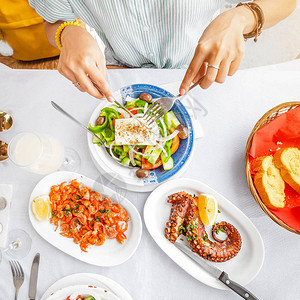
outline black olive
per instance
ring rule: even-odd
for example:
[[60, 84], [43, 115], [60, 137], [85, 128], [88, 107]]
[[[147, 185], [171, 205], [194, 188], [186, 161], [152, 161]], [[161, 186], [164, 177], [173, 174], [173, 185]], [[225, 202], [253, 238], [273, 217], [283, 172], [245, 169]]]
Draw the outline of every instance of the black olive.
[[105, 116], [99, 116], [96, 120], [95, 125], [98, 126], [102, 125], [105, 121]]
[[152, 102], [152, 96], [150, 94], [146, 93], [141, 93], [139, 97], [139, 99], [140, 99], [149, 103]]
[[148, 169], [138, 169], [136, 172], [136, 176], [139, 178], [146, 178], [148, 177], [150, 173]]
[[186, 139], [188, 137], [189, 133], [188, 128], [181, 124], [179, 125], [178, 125], [176, 129], [179, 131], [178, 135], [180, 139]]

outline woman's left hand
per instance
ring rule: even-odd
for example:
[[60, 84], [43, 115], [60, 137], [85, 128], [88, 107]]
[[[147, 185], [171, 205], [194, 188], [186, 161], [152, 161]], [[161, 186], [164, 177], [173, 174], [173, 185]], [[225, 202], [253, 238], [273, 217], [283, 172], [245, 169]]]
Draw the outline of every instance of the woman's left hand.
[[200, 84], [202, 88], [206, 89], [215, 81], [219, 83], [223, 83], [228, 75], [231, 76], [238, 70], [243, 56], [245, 42], [243, 37], [243, 33], [251, 31], [255, 24], [255, 20], [251, 11], [245, 7], [237, 7], [221, 14], [210, 23], [203, 33], [196, 48], [194, 56], [187, 70], [179, 91], [181, 95], [185, 94], [188, 90], [192, 82], [194, 83], [198, 81], [201, 77], [205, 75], [204, 79]]

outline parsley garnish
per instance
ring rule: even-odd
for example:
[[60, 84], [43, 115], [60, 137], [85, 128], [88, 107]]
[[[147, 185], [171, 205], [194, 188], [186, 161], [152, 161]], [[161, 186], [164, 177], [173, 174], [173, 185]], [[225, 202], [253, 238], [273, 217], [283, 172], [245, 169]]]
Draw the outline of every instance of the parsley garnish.
[[69, 229], [70, 233], [72, 233], [72, 229], [70, 227]]
[[61, 210], [68, 212], [69, 212], [73, 209], [69, 208], [65, 208]]
[[186, 233], [187, 232], [186, 228], [182, 225], [180, 225], [179, 228], [179, 233], [182, 234]]
[[190, 241], [194, 238], [193, 237], [192, 235], [188, 235], [187, 238], [188, 241]]
[[109, 211], [110, 210], [102, 209], [99, 211], [102, 213], [108, 213]]
[[216, 234], [219, 234], [220, 231], [226, 233], [226, 230], [222, 228], [217, 228], [216, 230]]
[[192, 230], [197, 228], [197, 226], [192, 224], [188, 224], [187, 228]]
[[206, 236], [204, 236], [203, 239], [204, 241], [208, 241], [208, 237]]
[[97, 216], [95, 219], [97, 222], [100, 221], [100, 216]]

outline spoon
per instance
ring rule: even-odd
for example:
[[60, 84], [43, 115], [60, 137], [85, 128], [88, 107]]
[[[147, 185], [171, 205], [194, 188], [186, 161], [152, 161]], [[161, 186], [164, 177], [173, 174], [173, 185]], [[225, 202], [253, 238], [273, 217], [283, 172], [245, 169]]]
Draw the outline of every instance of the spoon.
[[[75, 118], [68, 113], [57, 104], [53, 101], [51, 101], [52, 106], [57, 110], [79, 125], [79, 126], [85, 130], [98, 140], [106, 151], [109, 156], [112, 157], [109, 150], [105, 145], [103, 141], [93, 132], [87, 127], [81, 123]], [[137, 167], [127, 166], [121, 163], [117, 160], [114, 161], [124, 167], [132, 168], [132, 169]]]
[[13, 120], [11, 116], [7, 113], [3, 111], [0, 111], [0, 132], [9, 130], [11, 127], [13, 123]]

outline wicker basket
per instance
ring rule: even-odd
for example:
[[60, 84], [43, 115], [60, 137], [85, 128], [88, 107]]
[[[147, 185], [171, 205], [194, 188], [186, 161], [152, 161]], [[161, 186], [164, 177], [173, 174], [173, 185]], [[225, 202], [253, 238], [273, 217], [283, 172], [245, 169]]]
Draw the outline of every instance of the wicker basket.
[[288, 230], [297, 234], [300, 234], [300, 232], [290, 227], [282, 221], [276, 217], [273, 213], [270, 212], [261, 199], [254, 185], [253, 180], [251, 176], [249, 158], [249, 152], [252, 144], [252, 140], [255, 133], [262, 127], [267, 124], [274, 119], [282, 114], [295, 108], [300, 105], [300, 102], [287, 102], [279, 105], [273, 108], [263, 115], [259, 121], [255, 125], [248, 139], [246, 147], [245, 156], [245, 167], [248, 185], [252, 194], [256, 201], [265, 213], [275, 222], [284, 228]]

